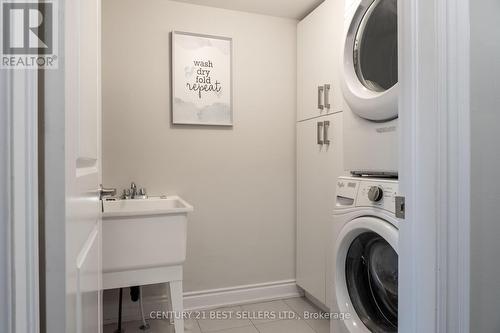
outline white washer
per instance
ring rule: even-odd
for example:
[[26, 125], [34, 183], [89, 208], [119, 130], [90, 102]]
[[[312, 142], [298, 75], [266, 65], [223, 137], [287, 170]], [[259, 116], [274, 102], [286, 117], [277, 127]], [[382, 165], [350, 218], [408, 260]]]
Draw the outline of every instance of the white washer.
[[358, 174], [397, 174], [398, 168], [397, 140], [398, 120], [398, 69], [397, 24], [397, 0], [346, 0], [345, 27], [345, 38], [342, 61], [341, 83], [344, 99], [344, 120], [345, 170]]
[[393, 180], [356, 177], [339, 177], [337, 184], [336, 208], [334, 213], [333, 228], [335, 243], [333, 247], [332, 283], [333, 281], [332, 306], [331, 333], [386, 333], [397, 332], [398, 280], [398, 222], [395, 216], [395, 197], [398, 191], [398, 180]]

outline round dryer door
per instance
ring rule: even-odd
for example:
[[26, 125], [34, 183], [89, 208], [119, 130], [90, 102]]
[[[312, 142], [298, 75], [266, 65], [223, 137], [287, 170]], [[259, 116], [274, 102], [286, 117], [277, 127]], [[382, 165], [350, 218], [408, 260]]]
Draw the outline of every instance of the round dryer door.
[[397, 21], [397, 0], [362, 0], [350, 19], [349, 27], [347, 32], [344, 53], [344, 77], [343, 88], [344, 96], [352, 111], [364, 119], [376, 121], [388, 121], [397, 117], [398, 50]]
[[360, 23], [355, 36], [353, 62], [357, 76], [360, 81], [366, 88], [375, 92], [383, 92], [393, 87], [398, 81], [398, 64], [397, 29], [397, 0], [376, 0], [369, 6]]
[[338, 239], [336, 289], [337, 302], [340, 311], [350, 313], [352, 319], [345, 322], [350, 326], [351, 332], [371, 332], [380, 333], [397, 332], [398, 312], [398, 267], [397, 240], [397, 229], [386, 221], [371, 217], [365, 217], [350, 221], [341, 232]]

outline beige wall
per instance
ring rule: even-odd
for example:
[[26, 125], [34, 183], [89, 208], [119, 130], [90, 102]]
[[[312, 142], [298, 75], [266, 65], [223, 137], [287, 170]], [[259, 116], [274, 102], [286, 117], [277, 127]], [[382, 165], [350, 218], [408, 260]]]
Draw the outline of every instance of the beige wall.
[[[185, 292], [288, 279], [295, 277], [295, 145], [296, 45], [296, 21], [259, 15], [178, 3], [165, 0], [103, 0], [103, 41], [102, 76], [103, 80], [103, 181], [106, 186], [127, 187], [132, 180], [146, 188], [151, 195], [178, 194], [194, 205], [196, 211], [189, 216], [187, 261], [185, 265]], [[171, 126], [170, 121], [170, 63], [169, 34], [172, 29], [232, 37], [234, 45], [234, 128]]]

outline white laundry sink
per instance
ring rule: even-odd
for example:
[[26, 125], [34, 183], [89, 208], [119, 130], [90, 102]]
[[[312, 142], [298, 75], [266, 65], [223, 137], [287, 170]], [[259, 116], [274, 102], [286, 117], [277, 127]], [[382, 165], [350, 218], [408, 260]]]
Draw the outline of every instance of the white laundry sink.
[[103, 203], [103, 238], [102, 242], [103, 254], [103, 273], [126, 271], [133, 271], [150, 268], [178, 265], [182, 265], [186, 258], [187, 218], [187, 214], [193, 210], [192, 206], [178, 196], [169, 196], [167, 197], [152, 197], [145, 199], [112, 200], [106, 199]]

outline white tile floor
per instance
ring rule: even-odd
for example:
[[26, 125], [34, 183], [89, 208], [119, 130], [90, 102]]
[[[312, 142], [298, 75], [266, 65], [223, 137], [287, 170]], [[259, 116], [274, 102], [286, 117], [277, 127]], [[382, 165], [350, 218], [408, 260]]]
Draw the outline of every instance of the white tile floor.
[[[186, 320], [186, 326], [185, 333], [329, 333], [329, 320], [316, 319], [303, 319], [307, 313], [317, 313], [322, 312], [305, 298], [293, 298], [290, 299], [259, 303], [212, 310], [212, 313], [225, 314], [233, 314], [233, 318], [223, 319], [193, 318]], [[168, 320], [148, 320], [151, 328], [146, 331], [139, 330], [140, 322], [128, 322], [123, 324], [126, 333], [174, 333], [174, 328], [170, 325]], [[104, 333], [113, 333], [117, 325], [106, 325], [104, 328]], [[250, 314], [252, 318], [248, 319], [240, 317], [246, 314]], [[205, 314], [208, 318], [210, 312], [206, 310]]]

